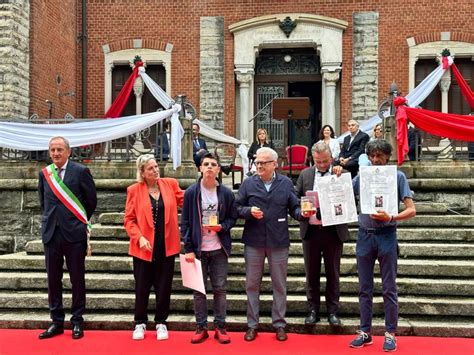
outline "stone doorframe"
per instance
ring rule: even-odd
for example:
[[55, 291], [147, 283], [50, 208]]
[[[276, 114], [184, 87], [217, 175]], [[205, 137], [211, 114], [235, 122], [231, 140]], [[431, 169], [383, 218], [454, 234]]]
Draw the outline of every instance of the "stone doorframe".
[[[336, 112], [340, 105], [340, 95], [337, 91], [337, 81], [339, 80], [342, 62], [342, 40], [343, 32], [349, 24], [345, 21], [318, 15], [295, 13], [262, 16], [242, 21], [229, 26], [229, 30], [234, 36], [234, 62], [236, 78], [238, 85], [236, 92], [236, 118], [237, 134], [240, 140], [248, 144], [253, 140], [251, 135], [253, 122], [249, 122], [253, 115], [254, 68], [257, 55], [262, 49], [271, 48], [296, 48], [307, 47], [314, 48], [320, 57], [322, 79], [322, 110], [323, 124], [329, 124], [336, 129]], [[288, 37], [279, 27], [280, 23], [288, 17], [297, 24]]]

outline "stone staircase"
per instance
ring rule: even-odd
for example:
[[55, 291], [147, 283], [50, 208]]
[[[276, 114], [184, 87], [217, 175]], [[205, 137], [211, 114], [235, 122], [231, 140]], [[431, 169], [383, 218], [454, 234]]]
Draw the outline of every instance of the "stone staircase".
[[[398, 285], [400, 310], [399, 334], [405, 335], [474, 337], [474, 219], [472, 215], [446, 215], [446, 205], [442, 203], [419, 203], [418, 216], [400, 224], [398, 235], [400, 250]], [[134, 283], [132, 273], [132, 259], [128, 254], [128, 238], [122, 226], [123, 213], [102, 213], [93, 229], [93, 255], [86, 260], [87, 304], [86, 325], [88, 329], [132, 329], [134, 298]], [[41, 240], [34, 240], [27, 243], [25, 252], [0, 255], [0, 327], [19, 328], [43, 327], [49, 322], [45, 266]], [[304, 326], [304, 318], [307, 312], [303, 256], [297, 221], [290, 220], [291, 243], [288, 272], [288, 308], [287, 318], [289, 331], [305, 333], [354, 333], [358, 326], [357, 272], [355, 254], [356, 224], [350, 227], [351, 239], [345, 244], [341, 266], [341, 306], [339, 311], [344, 325], [338, 330], [331, 329], [325, 320], [314, 326]], [[243, 246], [240, 242], [242, 223], [241, 219], [232, 232], [234, 253], [230, 259], [228, 286], [228, 330], [244, 330], [246, 326], [245, 268], [243, 254]], [[191, 290], [182, 287], [178, 262], [173, 287], [169, 329], [194, 329], [193, 303]], [[270, 280], [267, 271], [262, 285], [261, 306], [261, 329], [271, 330], [270, 314], [272, 297]], [[383, 308], [380, 279], [376, 274], [376, 295], [374, 299], [374, 333], [383, 334]], [[65, 274], [65, 306], [69, 307], [71, 299], [69, 279]], [[154, 295], [150, 299], [150, 311], [154, 305]], [[321, 312], [324, 314], [324, 299]]]

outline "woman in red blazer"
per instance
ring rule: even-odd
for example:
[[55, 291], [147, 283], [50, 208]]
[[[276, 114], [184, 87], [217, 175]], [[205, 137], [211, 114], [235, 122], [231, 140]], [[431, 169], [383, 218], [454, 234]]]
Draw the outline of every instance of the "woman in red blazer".
[[175, 257], [180, 251], [180, 235], [178, 225], [178, 212], [177, 207], [182, 207], [184, 194], [178, 184], [177, 180], [170, 178], [160, 178], [159, 168], [153, 155], [142, 155], [137, 160], [137, 183], [128, 187], [124, 224], [126, 230], [130, 238], [129, 254], [133, 256], [133, 270], [135, 281], [135, 329], [133, 333], [133, 340], [140, 340], [144, 338], [147, 320], [147, 310], [149, 297], [152, 285], [154, 287], [156, 298], [155, 320], [158, 340], [168, 339], [166, 323], [169, 312], [171, 288], [174, 271]]

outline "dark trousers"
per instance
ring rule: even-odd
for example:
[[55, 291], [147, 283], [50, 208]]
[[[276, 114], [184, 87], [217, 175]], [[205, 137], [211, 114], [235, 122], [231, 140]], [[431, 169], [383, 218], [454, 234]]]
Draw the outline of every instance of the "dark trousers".
[[172, 256], [159, 258], [150, 262], [134, 257], [133, 260], [133, 270], [135, 281], [135, 315], [134, 319], [136, 324], [146, 323], [148, 320], [147, 308], [152, 285], [155, 292], [156, 301], [155, 316], [154, 321], [158, 324], [165, 324], [169, 314], [170, 300], [175, 261], [175, 255]]
[[[228, 258], [223, 248], [212, 251], [202, 251], [200, 259], [203, 275], [204, 283], [206, 287], [206, 292], [209, 288], [207, 286], [207, 279], [209, 278], [211, 283], [213, 295], [213, 302], [214, 324], [216, 328], [225, 328], [226, 310], [226, 286], [228, 266]], [[207, 329], [207, 319], [208, 315], [207, 296], [197, 291], [193, 291], [195, 316], [197, 326]]]
[[322, 227], [309, 225], [306, 237], [303, 241], [303, 249], [306, 275], [307, 293], [309, 308], [319, 314], [320, 308], [320, 289], [321, 267], [321, 258], [325, 259], [324, 260], [326, 280], [326, 288], [325, 293], [327, 313], [334, 314], [338, 311], [340, 292], [339, 283], [340, 267], [340, 263], [343, 247], [342, 241], [338, 238], [337, 233], [334, 227]]
[[87, 248], [87, 240], [73, 243], [67, 241], [63, 236], [58, 227], [56, 227], [53, 237], [44, 247], [48, 285], [48, 299], [51, 318], [54, 323], [61, 326], [63, 325], [65, 317], [62, 298], [63, 285], [62, 283], [64, 258], [66, 261], [66, 265], [69, 272], [72, 287], [71, 322], [77, 324], [83, 322], [83, 316], [85, 309], [86, 300], [85, 283], [85, 259]]

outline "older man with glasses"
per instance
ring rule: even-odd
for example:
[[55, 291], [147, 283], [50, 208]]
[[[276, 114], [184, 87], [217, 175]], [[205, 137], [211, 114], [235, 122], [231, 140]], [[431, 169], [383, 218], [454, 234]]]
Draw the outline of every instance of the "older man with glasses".
[[294, 218], [298, 220], [302, 218], [298, 199], [291, 180], [285, 176], [276, 173], [278, 155], [274, 150], [268, 147], [264, 147], [257, 150], [255, 161], [257, 174], [244, 180], [237, 194], [236, 201], [239, 217], [244, 218], [245, 222], [242, 240], [245, 245], [244, 252], [246, 271], [247, 314], [248, 329], [244, 337], [247, 342], [255, 340], [259, 323], [259, 298], [265, 259], [268, 259], [273, 294], [272, 315], [272, 323], [276, 331], [276, 337], [280, 342], [288, 339], [285, 331], [286, 295], [286, 283], [290, 240], [288, 230], [288, 212]]

